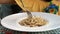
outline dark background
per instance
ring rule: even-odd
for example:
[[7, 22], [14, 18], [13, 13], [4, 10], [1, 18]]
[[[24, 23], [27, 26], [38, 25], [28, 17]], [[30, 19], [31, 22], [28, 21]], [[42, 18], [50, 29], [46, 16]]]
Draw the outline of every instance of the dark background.
[[0, 7], [0, 18], [3, 18], [9, 15], [17, 13], [22, 12], [21, 10], [22, 10], [18, 5], [14, 5], [8, 4], [2, 4]]

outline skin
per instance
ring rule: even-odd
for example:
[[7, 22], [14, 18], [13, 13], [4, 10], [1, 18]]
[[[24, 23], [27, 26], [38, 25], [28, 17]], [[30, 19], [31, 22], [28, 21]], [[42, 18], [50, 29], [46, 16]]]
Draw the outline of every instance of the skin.
[[15, 4], [15, 1], [13, 0], [0, 0], [0, 4]]

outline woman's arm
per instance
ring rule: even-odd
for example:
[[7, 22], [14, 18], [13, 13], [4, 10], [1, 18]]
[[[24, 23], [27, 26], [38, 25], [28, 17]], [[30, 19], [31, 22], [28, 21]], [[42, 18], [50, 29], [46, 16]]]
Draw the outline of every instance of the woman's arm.
[[15, 4], [15, 1], [13, 0], [0, 0], [0, 4]]

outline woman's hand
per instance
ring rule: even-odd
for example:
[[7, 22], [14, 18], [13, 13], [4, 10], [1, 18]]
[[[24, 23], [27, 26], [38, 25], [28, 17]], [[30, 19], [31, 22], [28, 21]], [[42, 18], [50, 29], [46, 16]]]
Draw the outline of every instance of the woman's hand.
[[15, 4], [15, 1], [13, 0], [0, 0], [0, 4]]

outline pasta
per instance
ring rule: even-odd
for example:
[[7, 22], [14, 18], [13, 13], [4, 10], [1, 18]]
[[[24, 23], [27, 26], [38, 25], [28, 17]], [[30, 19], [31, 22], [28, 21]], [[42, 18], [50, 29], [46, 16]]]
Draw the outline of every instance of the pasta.
[[37, 27], [47, 24], [45, 23], [49, 22], [41, 17], [32, 16], [34, 17], [30, 18], [27, 18], [19, 22], [20, 25], [25, 26], [33, 27], [37, 26]]

